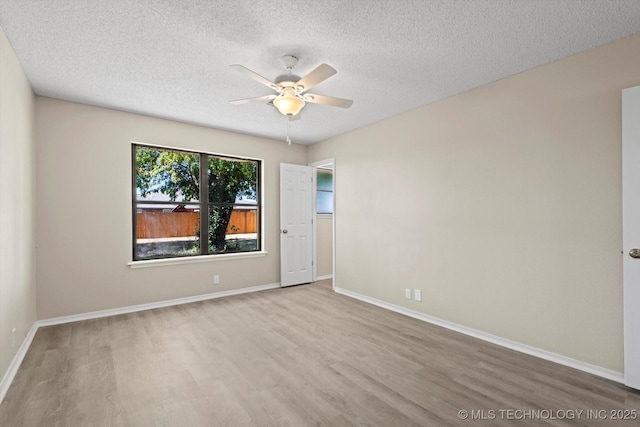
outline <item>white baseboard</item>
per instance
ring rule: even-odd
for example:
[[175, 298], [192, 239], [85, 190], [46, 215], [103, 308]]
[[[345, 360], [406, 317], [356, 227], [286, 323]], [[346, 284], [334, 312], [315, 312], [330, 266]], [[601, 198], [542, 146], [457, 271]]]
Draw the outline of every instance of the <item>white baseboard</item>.
[[332, 279], [333, 277], [333, 275], [329, 274], [331, 275], [316, 276], [316, 281], [326, 280], [328, 279]]
[[278, 288], [280, 287], [280, 283], [269, 284], [225, 291], [150, 303], [85, 313], [74, 315], [58, 317], [40, 320], [35, 321], [17, 353], [14, 357], [0, 384], [0, 404], [1, 404], [32, 342], [39, 327], [56, 325], [123, 314], [143, 311], [207, 300], [230, 296], [243, 294]]
[[344, 289], [340, 288], [334, 288], [335, 292], [411, 317], [470, 336], [507, 348], [576, 369], [620, 383], [624, 383], [624, 376], [622, 373], [584, 362], [523, 344], [450, 322], [396, 305], [379, 300]]
[[118, 315], [178, 305], [230, 296], [272, 289], [280, 287], [280, 283], [269, 284], [212, 293], [150, 303], [92, 312], [46, 319], [36, 321], [37, 327], [68, 323], [78, 321]]
[[[624, 377], [622, 373], [600, 367], [540, 349], [522, 344], [414, 311], [409, 309], [340, 288], [335, 288], [335, 292], [402, 314], [489, 342], [511, 349], [570, 367], [620, 383], [624, 383]], [[74, 315], [38, 320], [32, 326], [6, 372], [0, 383], [0, 405], [3, 400], [32, 342], [39, 327], [55, 325], [122, 314], [130, 313], [230, 296], [272, 289], [281, 287], [279, 283], [264, 285], [169, 300]], [[332, 276], [322, 276], [315, 279], [320, 280], [332, 278]]]
[[14, 357], [0, 383], [0, 404], [1, 404], [22, 362], [23, 361], [37, 331], [38, 326], [34, 323], [27, 334], [18, 351]]

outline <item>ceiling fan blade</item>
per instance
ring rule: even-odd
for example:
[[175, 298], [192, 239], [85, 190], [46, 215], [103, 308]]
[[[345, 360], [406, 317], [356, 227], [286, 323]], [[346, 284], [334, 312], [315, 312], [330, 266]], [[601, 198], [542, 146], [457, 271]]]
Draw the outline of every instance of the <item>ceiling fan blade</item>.
[[243, 99], [235, 100], [229, 102], [232, 104], [237, 104], [235, 105], [243, 104], [254, 103], [253, 102], [268, 101], [276, 98], [278, 96], [274, 94], [275, 95], [268, 95], [259, 97]]
[[343, 108], [348, 108], [352, 105], [353, 101], [348, 99], [341, 98], [330, 96], [321, 95], [315, 94], [304, 94], [303, 99], [307, 102], [311, 103], [329, 105], [338, 107]]
[[234, 64], [229, 67], [239, 72], [247, 75], [258, 82], [262, 84], [271, 88], [275, 88], [277, 85], [273, 82], [267, 79], [247, 68], [238, 64]]
[[287, 116], [289, 121], [296, 121], [301, 119], [301, 114], [299, 113], [293, 116]]
[[308, 90], [337, 73], [337, 71], [332, 67], [324, 63], [317, 67], [305, 76], [298, 81], [295, 85], [297, 87], [302, 86], [301, 92]]

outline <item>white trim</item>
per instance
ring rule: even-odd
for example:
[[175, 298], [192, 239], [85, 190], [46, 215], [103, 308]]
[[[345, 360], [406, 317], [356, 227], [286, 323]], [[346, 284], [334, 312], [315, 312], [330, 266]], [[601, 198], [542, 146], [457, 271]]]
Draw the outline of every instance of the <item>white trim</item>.
[[337, 266], [336, 245], [336, 238], [337, 234], [336, 227], [336, 221], [337, 203], [336, 194], [337, 170], [336, 159], [332, 157], [333, 167], [333, 175], [332, 179], [333, 187], [333, 203], [332, 226], [332, 289], [336, 289], [336, 270]]
[[373, 298], [340, 288], [335, 288], [335, 292], [347, 296], [423, 321], [439, 326], [513, 350], [566, 366], [579, 370], [620, 383], [624, 383], [624, 376], [622, 373], [604, 368], [544, 350], [506, 339], [431, 316]]
[[187, 148], [183, 146], [175, 146], [163, 144], [159, 144], [143, 142], [131, 140], [130, 143], [132, 145], [139, 145], [157, 148], [194, 153], [203, 153], [216, 156], [238, 159], [243, 160], [241, 159], [251, 160], [264, 161], [264, 159], [256, 157], [252, 157], [244, 155], [222, 153], [211, 151], [195, 149], [191, 148]]
[[332, 279], [333, 277], [334, 276], [330, 274], [330, 275], [317, 276], [315, 280], [315, 281], [319, 281], [323, 280]]
[[144, 311], [159, 308], [196, 302], [230, 296], [280, 288], [280, 283], [275, 283], [212, 293], [137, 305], [91, 312], [73, 315], [52, 318], [35, 321], [17, 353], [14, 357], [0, 384], [0, 404], [1, 404], [20, 366], [23, 361], [37, 331], [41, 327], [56, 325], [123, 314]]
[[1, 404], [20, 366], [23, 361], [37, 331], [38, 327], [34, 322], [18, 351], [14, 357], [0, 383], [0, 404]]
[[[315, 180], [317, 173], [317, 169], [322, 166], [332, 165], [333, 182], [332, 180], [333, 189], [332, 193], [333, 203], [333, 213], [329, 214], [319, 214], [316, 212], [317, 198], [317, 184], [314, 180], [312, 195], [313, 211], [315, 212], [316, 218], [321, 218], [330, 217], [332, 220], [332, 273], [331, 278], [335, 277], [336, 263], [336, 229], [335, 225], [336, 221], [335, 217], [336, 207], [335, 185], [336, 161], [334, 157], [314, 162], [308, 163], [309, 166], [313, 167], [313, 175]], [[312, 277], [314, 281], [323, 280], [317, 277], [317, 234], [316, 221], [314, 221], [312, 234], [313, 242], [313, 250], [312, 254], [313, 260]], [[335, 289], [335, 280], [332, 284], [332, 289]]]
[[640, 86], [622, 90], [622, 178], [623, 210], [622, 214], [623, 226], [623, 263], [623, 311], [624, 363], [625, 385], [640, 390], [640, 310], [637, 305], [640, 300], [640, 267], [639, 260], [633, 258], [629, 255], [629, 251], [640, 246], [640, 225], [636, 219], [640, 211], [640, 197], [637, 192], [640, 187], [640, 173], [637, 167], [640, 156], [640, 123], [638, 123], [638, 114], [640, 114]]
[[67, 316], [52, 318], [36, 321], [37, 327], [55, 325], [85, 320], [143, 311], [190, 303], [253, 292], [279, 288], [280, 284], [277, 283], [244, 288], [218, 292], [156, 302], [105, 310], [91, 312]]
[[[0, 384], [0, 404], [1, 404], [37, 332], [40, 327], [49, 326], [148, 310], [230, 296], [279, 288], [279, 283], [270, 284], [213, 293], [138, 305], [46, 319], [35, 321], [13, 359]], [[340, 288], [335, 288], [335, 292], [350, 297], [408, 316], [514, 350], [586, 372], [623, 384], [624, 378], [621, 373], [586, 363], [550, 352], [525, 345], [430, 316], [392, 304]], [[332, 278], [334, 276], [321, 276], [316, 279], [321, 280]]]
[[243, 259], [263, 257], [269, 253], [265, 251], [255, 251], [251, 252], [247, 252], [223, 254], [194, 256], [173, 258], [144, 260], [138, 261], [133, 261], [126, 263], [131, 269], [141, 268], [156, 267], [172, 265], [187, 264], [207, 262], [223, 261], [237, 259]]

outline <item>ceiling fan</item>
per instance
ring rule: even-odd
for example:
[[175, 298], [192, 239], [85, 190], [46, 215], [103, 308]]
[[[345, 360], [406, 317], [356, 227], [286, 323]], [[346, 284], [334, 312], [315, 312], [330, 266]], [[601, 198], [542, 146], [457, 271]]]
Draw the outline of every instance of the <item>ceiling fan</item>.
[[230, 65], [231, 68], [252, 78], [258, 82], [276, 91], [277, 94], [231, 101], [232, 104], [243, 104], [255, 102], [267, 101], [275, 106], [279, 112], [288, 117], [291, 122], [300, 118], [300, 112], [307, 102], [318, 104], [329, 105], [348, 109], [354, 101], [347, 99], [309, 93], [307, 91], [337, 73], [333, 67], [323, 63], [302, 78], [290, 73], [299, 61], [294, 55], [286, 55], [281, 58], [282, 63], [288, 71], [288, 74], [277, 77], [273, 82], [239, 64]]

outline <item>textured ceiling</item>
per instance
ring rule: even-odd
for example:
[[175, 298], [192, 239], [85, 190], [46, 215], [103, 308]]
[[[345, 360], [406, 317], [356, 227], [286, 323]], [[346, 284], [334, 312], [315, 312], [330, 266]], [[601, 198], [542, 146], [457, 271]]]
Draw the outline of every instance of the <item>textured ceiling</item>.
[[285, 71], [277, 59], [286, 53], [300, 57], [294, 73], [302, 76], [324, 61], [338, 70], [337, 74], [314, 88], [311, 92], [353, 99], [355, 104], [348, 110], [328, 106], [308, 104], [302, 112], [302, 120], [291, 123], [291, 138], [298, 143], [313, 143], [502, 78], [632, 34], [640, 31], [640, 0], [567, 0], [545, 1], [507, 0], [353, 0], [273, 1], [245, 0], [222, 1], [202, 0], [114, 0], [88, 1], [66, 0], [0, 0], [0, 25], [5, 31], [36, 93], [41, 95], [284, 140], [288, 121], [271, 106], [265, 104], [229, 105], [230, 100], [271, 94], [270, 89], [227, 67], [231, 64], [241, 64], [272, 80]]

